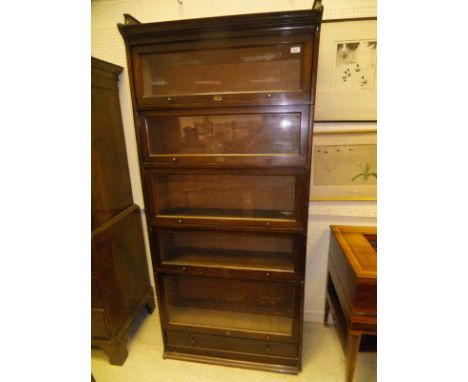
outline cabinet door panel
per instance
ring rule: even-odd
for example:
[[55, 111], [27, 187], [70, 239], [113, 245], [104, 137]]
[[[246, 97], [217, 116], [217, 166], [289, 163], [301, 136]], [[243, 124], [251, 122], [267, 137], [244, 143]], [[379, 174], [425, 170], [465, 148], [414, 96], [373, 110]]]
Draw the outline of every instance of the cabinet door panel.
[[93, 260], [98, 277], [93, 278], [93, 287], [98, 289], [100, 301], [109, 313], [108, 322], [110, 333], [115, 336], [125, 322], [134, 311], [145, 294], [149, 286], [149, 280], [140, 212], [138, 206], [134, 205], [124, 211], [113, 219], [92, 232]]
[[188, 274], [211, 274], [215, 275], [262, 278], [294, 278], [298, 279], [301, 277], [305, 255], [305, 248], [303, 236], [295, 234], [282, 234], [218, 231], [174, 230], [160, 230], [154, 229], [153, 238], [158, 255], [158, 265], [164, 269], [178, 270]]
[[215, 332], [249, 338], [273, 338], [285, 341], [293, 341], [298, 335], [299, 331], [297, 317], [299, 287], [294, 283], [233, 279], [210, 278], [172, 275], [164, 274], [161, 278], [166, 303], [165, 317], [167, 327], [175, 329], [193, 328], [202, 333], [204, 327], [211, 333]]
[[137, 101], [138, 105], [162, 105], [172, 107], [181, 107], [220, 104], [249, 104], [253, 102], [268, 104], [280, 104], [307, 103], [310, 99], [310, 71], [304, 69], [311, 65], [312, 49], [313, 44], [311, 35], [296, 35], [285, 38], [278, 37], [244, 38], [233, 40], [218, 40], [207, 42], [177, 43], [160, 46], [141, 46], [133, 49], [133, 62]]
[[133, 204], [132, 194], [120, 109], [117, 82], [117, 77], [99, 70], [92, 65], [91, 107], [91, 228], [95, 229], [127, 207]]
[[200, 170], [196, 172], [184, 170], [165, 172], [154, 170], [146, 173], [146, 179], [150, 194], [150, 205], [152, 221], [156, 223], [172, 225], [175, 221], [179, 226], [190, 225], [214, 225], [220, 227], [238, 225], [249, 225], [253, 227], [274, 228], [303, 228], [304, 218], [303, 208], [305, 202], [304, 195], [305, 173], [267, 173], [267, 171], [252, 171], [226, 170], [222, 172], [214, 170], [210, 172]]
[[309, 121], [308, 106], [284, 106], [274, 108], [270, 107], [231, 109], [206, 109], [201, 111], [161, 112], [153, 112], [143, 113], [140, 119], [140, 133], [142, 138], [144, 159], [145, 163], [169, 166], [197, 166], [206, 164], [219, 166], [232, 165], [306, 165], [307, 160]]

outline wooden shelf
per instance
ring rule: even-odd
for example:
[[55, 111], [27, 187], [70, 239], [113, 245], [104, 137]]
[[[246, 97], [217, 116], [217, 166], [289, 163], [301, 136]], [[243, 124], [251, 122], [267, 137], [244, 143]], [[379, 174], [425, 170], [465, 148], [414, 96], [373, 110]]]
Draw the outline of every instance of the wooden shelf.
[[269, 333], [275, 333], [288, 335], [292, 335], [292, 318], [283, 316], [259, 314], [254, 314], [242, 312], [223, 311], [219, 310], [177, 306], [169, 305], [169, 322], [172, 324], [186, 325], [231, 330], [257, 331]]
[[184, 265], [210, 267], [218, 267], [238, 269], [250, 269], [270, 271], [294, 272], [294, 267], [292, 254], [280, 252], [269, 253], [254, 251], [233, 251], [213, 249], [178, 248], [172, 253], [170, 258], [163, 260], [162, 263], [166, 265]]
[[168, 208], [161, 211], [156, 215], [160, 217], [165, 216], [179, 216], [212, 217], [220, 217], [224, 218], [228, 217], [252, 219], [281, 219], [294, 220], [294, 211], [254, 210], [230, 209], [206, 208]]

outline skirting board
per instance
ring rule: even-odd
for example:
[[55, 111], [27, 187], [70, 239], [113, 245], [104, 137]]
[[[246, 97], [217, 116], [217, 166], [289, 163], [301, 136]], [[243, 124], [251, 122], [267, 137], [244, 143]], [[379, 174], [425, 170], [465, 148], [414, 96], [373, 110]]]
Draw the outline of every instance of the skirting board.
[[[304, 321], [307, 322], [319, 323], [323, 323], [323, 320], [324, 310], [311, 310], [307, 311], [304, 311]], [[329, 323], [332, 324], [332, 320], [328, 319]]]

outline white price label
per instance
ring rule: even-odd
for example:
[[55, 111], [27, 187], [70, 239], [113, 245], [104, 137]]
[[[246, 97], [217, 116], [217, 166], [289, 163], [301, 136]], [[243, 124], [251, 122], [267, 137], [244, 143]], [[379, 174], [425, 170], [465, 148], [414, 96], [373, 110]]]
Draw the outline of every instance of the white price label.
[[290, 48], [290, 53], [293, 54], [300, 53], [301, 49], [301, 47], [299, 46], [294, 46]]

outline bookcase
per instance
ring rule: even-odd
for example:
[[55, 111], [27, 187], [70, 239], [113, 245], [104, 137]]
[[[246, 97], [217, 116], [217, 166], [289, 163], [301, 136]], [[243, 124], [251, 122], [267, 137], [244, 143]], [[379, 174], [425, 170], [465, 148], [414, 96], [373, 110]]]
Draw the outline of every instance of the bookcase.
[[305, 264], [312, 130], [319, 34], [323, 8], [317, 1], [310, 10], [241, 15], [142, 24], [130, 15], [125, 15], [125, 24], [117, 25], [125, 41], [148, 229], [157, 289], [158, 303], [164, 346], [164, 357], [168, 358], [291, 373], [301, 370]]

